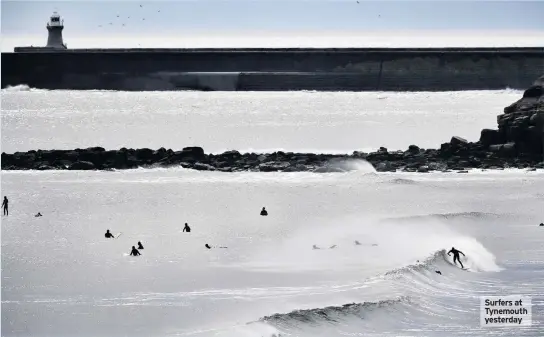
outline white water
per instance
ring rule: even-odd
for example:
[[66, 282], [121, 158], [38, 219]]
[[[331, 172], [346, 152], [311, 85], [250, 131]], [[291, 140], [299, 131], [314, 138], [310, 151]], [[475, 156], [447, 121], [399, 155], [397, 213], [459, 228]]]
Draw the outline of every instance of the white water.
[[[336, 336], [363, 333], [370, 336], [490, 336], [539, 336], [543, 330], [544, 254], [542, 239], [544, 172], [517, 171], [473, 172], [466, 174], [377, 173], [362, 160], [335, 164], [346, 173], [220, 173], [175, 169], [142, 169], [112, 172], [72, 172], [2, 171], [2, 193], [10, 199], [10, 216], [2, 218], [2, 336], [270, 336], [277, 332], [293, 336]], [[101, 145], [107, 148], [150, 146], [179, 148], [189, 145], [203, 145], [206, 150], [219, 151], [223, 148], [275, 148], [349, 151], [382, 145], [405, 148], [410, 144], [437, 145], [454, 134], [476, 139], [480, 128], [492, 126], [503, 107], [519, 98], [520, 92], [404, 93], [148, 93], [13, 91], [2, 91], [2, 151], [11, 152], [30, 149], [69, 148]], [[533, 326], [524, 328], [492, 329], [479, 327], [479, 296], [521, 294], [533, 297]], [[465, 252], [467, 272], [453, 266], [443, 253], [453, 246]], [[140, 258], [126, 256], [139, 239], [145, 247]], [[106, 229], [123, 233], [118, 239], [108, 240], [103, 235]], [[262, 205], [268, 207], [269, 217], [258, 216]], [[183, 223], [188, 221], [194, 231], [182, 233]], [[204, 243], [228, 248], [204, 249]], [[363, 128], [371, 120], [378, 121], [373, 128]], [[343, 309], [326, 308], [356, 303]]]

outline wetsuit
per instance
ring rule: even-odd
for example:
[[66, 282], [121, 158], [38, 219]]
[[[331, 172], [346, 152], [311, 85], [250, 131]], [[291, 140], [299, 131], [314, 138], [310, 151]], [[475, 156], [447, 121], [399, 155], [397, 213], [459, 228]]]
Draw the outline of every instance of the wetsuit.
[[461, 261], [460, 262], [460, 258], [459, 254], [463, 254], [461, 255], [465, 256], [465, 254], [458, 250], [452, 247], [452, 248], [448, 253], [449, 256], [451, 252], [452, 253], [454, 254], [453, 263], [454, 261], [455, 265], [457, 260], [461, 265], [462, 268], [464, 268], [464, 267]]
[[7, 198], [8, 197], [5, 197], [2, 204], [3, 210], [4, 215], [9, 215], [8, 206], [8, 202], [9, 202]]

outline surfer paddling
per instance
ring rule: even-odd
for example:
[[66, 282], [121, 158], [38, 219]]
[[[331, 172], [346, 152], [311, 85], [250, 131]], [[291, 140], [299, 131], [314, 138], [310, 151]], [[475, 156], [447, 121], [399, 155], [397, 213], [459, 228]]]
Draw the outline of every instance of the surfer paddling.
[[456, 250], [453, 246], [452, 249], [448, 252], [448, 256], [452, 256], [449, 254], [453, 253], [454, 255], [453, 261], [456, 265], [456, 261], [459, 261], [459, 263], [460, 263], [462, 268], [464, 269], [464, 267], [461, 261], [460, 261], [460, 257], [459, 254], [462, 254], [465, 258], [465, 254], [462, 252], [458, 250]]
[[[207, 249], [210, 249], [215, 248], [206, 243], [205, 246]], [[229, 248], [225, 246], [218, 246], [220, 247], [215, 247], [218, 248]]]

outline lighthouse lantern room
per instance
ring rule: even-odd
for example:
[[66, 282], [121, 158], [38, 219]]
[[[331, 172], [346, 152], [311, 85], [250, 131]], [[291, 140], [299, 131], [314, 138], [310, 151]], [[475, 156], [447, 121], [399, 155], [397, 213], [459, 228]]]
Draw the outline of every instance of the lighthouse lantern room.
[[64, 27], [63, 24], [63, 20], [61, 20], [60, 16], [56, 11], [50, 18], [50, 20], [47, 24], [48, 36], [47, 46], [45, 47], [52, 48], [63, 49], [67, 49], [67, 46], [63, 43], [62, 31]]

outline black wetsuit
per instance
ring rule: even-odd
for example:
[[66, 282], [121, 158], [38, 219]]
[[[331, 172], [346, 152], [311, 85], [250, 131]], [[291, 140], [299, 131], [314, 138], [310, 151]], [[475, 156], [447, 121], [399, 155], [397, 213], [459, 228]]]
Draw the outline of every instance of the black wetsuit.
[[130, 254], [132, 256], [137, 256], [142, 254], [140, 253], [133, 245], [132, 250]]
[[268, 213], [265, 208], [263, 208], [260, 213], [261, 216], [267, 216], [268, 214]]
[[5, 197], [2, 204], [3, 210], [4, 215], [9, 215], [8, 206], [8, 202], [9, 202], [7, 198], [8, 197]]
[[141, 242], [138, 242], [138, 249], [144, 249], [143, 244], [142, 246]]
[[452, 248], [448, 253], [449, 256], [451, 252], [452, 253], [454, 254], [453, 262], [456, 264], [456, 261], [459, 261], [459, 264], [460, 262], [462, 268], [465, 268], [460, 260], [460, 258], [459, 254], [463, 254], [461, 255], [465, 256], [465, 254], [458, 250], [452, 247]]
[[191, 232], [191, 228], [187, 225], [189, 224], [185, 224], [185, 226], [183, 230], [183, 232]]
[[106, 232], [105, 235], [106, 238], [115, 238], [110, 232]]

